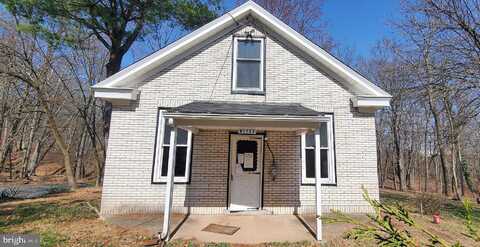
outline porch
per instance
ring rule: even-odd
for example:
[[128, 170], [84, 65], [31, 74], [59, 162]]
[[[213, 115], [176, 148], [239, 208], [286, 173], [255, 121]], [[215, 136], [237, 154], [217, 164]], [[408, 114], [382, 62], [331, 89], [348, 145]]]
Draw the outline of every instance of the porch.
[[[300, 136], [307, 132], [313, 133], [312, 140], [317, 148], [312, 149], [310, 154], [316, 156], [311, 159], [313, 175], [310, 181], [318, 181], [322, 178], [320, 153], [322, 137], [328, 139], [328, 143], [333, 143], [331, 135], [321, 135], [321, 125], [325, 130], [332, 127], [332, 117], [297, 104], [236, 103], [228, 102], [194, 102], [179, 107], [167, 109], [159, 114], [159, 139], [164, 141], [160, 152], [163, 162], [161, 170], [165, 185], [165, 206], [161, 239], [168, 240], [172, 237], [170, 215], [174, 210], [174, 180], [178, 183], [176, 166], [178, 157], [177, 148], [177, 135], [184, 139], [186, 146], [181, 146], [186, 154], [184, 163], [188, 164], [190, 158], [189, 149], [194, 149], [198, 142], [192, 147], [191, 135], [197, 136], [201, 143], [211, 137], [207, 134], [224, 131], [216, 137], [228, 135], [228, 143], [205, 150], [197, 150], [191, 157], [198, 171], [202, 165], [210, 163], [214, 155], [228, 155], [228, 159], [218, 163], [214, 172], [218, 176], [224, 176], [219, 180], [225, 181], [226, 195], [217, 193], [217, 202], [224, 200], [224, 208], [216, 206], [215, 212], [222, 210], [227, 212], [250, 211], [266, 209], [270, 211], [281, 211], [285, 214], [294, 214], [300, 206], [299, 190], [303, 177], [299, 153]], [[197, 180], [186, 186], [186, 197], [185, 206], [197, 212], [212, 210], [210, 199], [204, 201], [196, 189], [214, 184], [218, 186], [218, 182], [202, 176], [200, 180], [192, 174], [192, 179]], [[311, 185], [314, 190], [315, 226], [309, 229], [315, 229], [314, 235], [317, 240], [322, 240], [321, 205], [321, 182]], [[273, 154], [268, 143], [281, 152], [278, 156], [287, 158], [279, 162], [287, 169], [280, 170], [280, 181], [274, 181], [279, 172], [273, 156], [266, 172], [263, 164], [265, 152]], [[274, 223], [277, 216], [269, 216], [270, 227], [264, 226], [266, 230], [277, 229], [281, 222]], [[277, 191], [268, 194], [271, 198], [264, 204], [264, 188]], [[185, 227], [192, 234], [202, 236], [206, 234], [196, 229]], [[184, 181], [189, 181], [189, 166], [179, 172], [185, 174]], [[288, 215], [286, 220], [302, 224], [294, 215]], [[219, 172], [219, 167], [228, 167], [228, 171]], [[207, 162], [200, 162], [205, 155], [209, 155]], [[192, 219], [200, 220], [201, 216], [192, 216]], [[205, 142], [204, 144], [211, 145], [219, 142]], [[276, 196], [277, 204], [270, 203]], [[279, 138], [270, 143], [270, 137]], [[202, 194], [207, 198], [212, 198], [212, 195]], [[269, 179], [264, 178], [267, 171]], [[289, 179], [284, 181], [286, 173]], [[218, 216], [218, 220], [222, 221], [222, 216]], [[307, 231], [304, 226], [298, 228]], [[302, 144], [306, 138], [302, 136]], [[243, 224], [241, 219], [237, 224]], [[246, 230], [253, 228], [245, 226]], [[333, 159], [333, 154], [328, 159]], [[192, 224], [193, 227], [199, 224]]]
[[[238, 215], [234, 214], [224, 215], [189, 215], [173, 214], [171, 226], [171, 240], [193, 240], [205, 243], [260, 244], [261, 243], [284, 242], [302, 242], [306, 241], [311, 242], [315, 241], [314, 230], [315, 224], [314, 215]], [[162, 231], [163, 218], [163, 214], [151, 214], [147, 215], [129, 215], [113, 216], [106, 218], [106, 222], [128, 230], [143, 232], [147, 235], [155, 236]], [[345, 223], [329, 223], [324, 225], [323, 230], [324, 243], [338, 243], [343, 241], [343, 233], [351, 229], [353, 225]], [[211, 224], [215, 224], [238, 227], [238, 231], [231, 235], [202, 231], [206, 227]], [[363, 222], [368, 220], [364, 215], [355, 215], [354, 213], [353, 217]]]
[[[250, 244], [254, 244], [274, 242], [292, 242], [315, 241], [314, 234], [303, 224], [307, 221], [301, 221], [296, 215], [193, 215], [188, 215], [172, 214], [171, 225], [171, 240], [194, 240], [206, 243], [214, 242], [219, 243]], [[106, 222], [128, 230], [133, 230], [146, 233], [153, 236], [162, 231], [163, 215], [154, 214], [152, 215], [132, 215], [114, 216], [106, 218]], [[239, 229], [232, 235], [203, 231], [210, 224], [238, 227]], [[330, 238], [338, 237], [341, 233], [337, 234], [334, 227], [331, 231], [327, 227], [326, 231]]]

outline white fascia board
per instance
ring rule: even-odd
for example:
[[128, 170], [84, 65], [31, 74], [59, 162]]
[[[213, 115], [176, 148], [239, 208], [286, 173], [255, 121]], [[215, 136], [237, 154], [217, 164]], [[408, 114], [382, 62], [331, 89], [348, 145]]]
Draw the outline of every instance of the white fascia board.
[[391, 97], [382, 97], [362, 96], [356, 96], [351, 99], [354, 107], [367, 108], [377, 108], [379, 109], [385, 107], [389, 107], [390, 105], [390, 101]]
[[166, 113], [163, 115], [167, 118], [180, 119], [200, 119], [223, 120], [238, 120], [261, 121], [282, 121], [305, 122], [320, 122], [318, 121], [329, 119], [328, 116], [321, 116], [323, 115], [315, 116], [292, 116], [270, 115], [259, 115], [237, 114], [220, 114], [198, 113]]
[[129, 88], [94, 88], [94, 94], [95, 98], [102, 98], [108, 100], [136, 100], [138, 96], [139, 91], [137, 89]]

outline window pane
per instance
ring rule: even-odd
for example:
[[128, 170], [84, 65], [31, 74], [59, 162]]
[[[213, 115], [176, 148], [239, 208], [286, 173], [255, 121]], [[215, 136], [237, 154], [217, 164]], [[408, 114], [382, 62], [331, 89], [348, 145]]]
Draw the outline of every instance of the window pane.
[[175, 172], [175, 176], [180, 177], [184, 177], [185, 175], [186, 169], [187, 147], [177, 147], [176, 152], [176, 161]]
[[306, 149], [308, 150], [305, 150], [306, 158], [306, 177], [309, 178], [315, 178], [315, 150], [310, 149]]
[[237, 84], [236, 84], [238, 88], [260, 88], [260, 67], [261, 63], [258, 61], [237, 61]]
[[185, 144], [186, 146], [188, 139], [188, 131], [187, 131], [183, 129], [177, 129], [177, 144]]
[[[315, 150], [310, 149], [306, 149], [308, 150], [305, 150], [306, 156], [306, 178], [315, 178]], [[321, 164], [321, 178], [328, 178], [328, 150], [320, 150]]]
[[315, 147], [315, 134], [310, 132], [306, 134], [306, 147]]
[[[257, 147], [258, 145], [257, 141], [256, 141], [241, 140], [237, 142], [237, 154], [253, 153], [253, 168], [245, 167], [245, 163], [243, 161], [241, 164], [242, 170], [245, 171], [257, 171], [257, 162], [258, 156], [257, 151], [258, 151]], [[237, 158], [238, 159], [238, 155]], [[238, 160], [237, 161], [238, 164]]]
[[260, 59], [261, 43], [261, 41], [257, 40], [238, 40], [238, 55], [237, 53], [238, 58], [239, 58]]
[[322, 149], [324, 150], [320, 150], [321, 164], [321, 178], [328, 178], [328, 150]]
[[[186, 172], [186, 165], [187, 147], [177, 147], [176, 150], [176, 155], [175, 176], [178, 177], [184, 177]], [[163, 152], [162, 167], [161, 176], [167, 176], [168, 163], [169, 153], [169, 147], [163, 147]]]
[[[177, 144], [187, 144], [188, 136], [188, 131], [181, 129], [177, 128]], [[172, 128], [167, 124], [165, 122], [164, 131], [164, 141], [163, 143], [168, 145], [170, 142], [170, 133]]]
[[320, 141], [321, 147], [328, 147], [328, 140], [327, 127], [327, 123], [325, 122], [321, 122], [320, 127]]

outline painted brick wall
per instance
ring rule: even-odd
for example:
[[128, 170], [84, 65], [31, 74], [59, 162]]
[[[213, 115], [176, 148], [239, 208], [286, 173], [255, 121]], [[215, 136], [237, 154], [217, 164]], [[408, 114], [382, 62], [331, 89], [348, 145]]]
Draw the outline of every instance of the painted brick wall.
[[[196, 100], [251, 101], [257, 102], [300, 103], [318, 111], [334, 113], [337, 180], [337, 186], [323, 186], [323, 210], [338, 209], [347, 212], [363, 212], [371, 210], [361, 196], [361, 185], [365, 186], [374, 197], [378, 199], [375, 128], [373, 114], [361, 114], [351, 107], [350, 99], [353, 95], [342, 86], [342, 82], [327, 74], [309, 58], [289, 47], [283, 40], [258, 25], [256, 29], [266, 33], [265, 76], [266, 95], [249, 95], [231, 94], [232, 40], [231, 33], [210, 42], [193, 53], [178, 59], [178, 61], [147, 76], [139, 83], [140, 95], [138, 101], [127, 105], [115, 104], [112, 113], [111, 129], [106, 162], [104, 186], [102, 197], [102, 214], [145, 212], [157, 212], [163, 210], [165, 185], [161, 184], [151, 184], [151, 180], [157, 111], [157, 107], [174, 107]], [[222, 213], [225, 207], [226, 187], [228, 136], [224, 131], [201, 131], [194, 138], [194, 142], [191, 184], [177, 184], [174, 190], [174, 210], [184, 211], [186, 206], [192, 206], [193, 213]], [[313, 211], [315, 203], [315, 186], [300, 186], [300, 177], [299, 138], [292, 132], [271, 132], [272, 147], [280, 152], [279, 158], [280, 176], [276, 181], [271, 181], [267, 173], [265, 179], [265, 206], [279, 213], [291, 213], [294, 207], [300, 207], [300, 211]], [[268, 170], [268, 152], [266, 152], [266, 167]], [[279, 205], [281, 201], [285, 203], [283, 210]]]

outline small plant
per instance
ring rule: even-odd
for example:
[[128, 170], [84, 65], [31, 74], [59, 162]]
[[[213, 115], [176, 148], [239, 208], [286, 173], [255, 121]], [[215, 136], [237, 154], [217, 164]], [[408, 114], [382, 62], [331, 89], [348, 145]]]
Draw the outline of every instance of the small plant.
[[472, 203], [468, 200], [467, 199], [463, 201], [463, 203], [465, 210], [465, 225], [467, 229], [467, 233], [465, 235], [473, 239], [478, 242], [480, 242], [480, 234], [479, 229], [476, 228], [473, 223], [473, 214]]
[[[376, 200], [371, 198], [366, 190], [362, 187], [364, 199], [375, 209], [375, 214], [366, 214], [371, 221], [368, 223], [363, 223], [337, 211], [333, 212], [334, 216], [333, 220], [337, 222], [349, 223], [355, 225], [354, 229], [346, 233], [346, 238], [357, 240], [375, 240], [379, 246], [441, 246], [445, 247], [452, 246], [458, 247], [463, 245], [457, 243], [450, 245], [444, 240], [432, 233], [415, 222], [408, 211], [399, 204], [391, 205], [383, 204]], [[480, 243], [480, 238], [478, 230], [473, 223], [473, 210], [470, 202], [464, 200], [465, 216], [465, 223], [468, 233], [464, 235]], [[420, 235], [426, 236], [428, 243], [419, 243]]]

